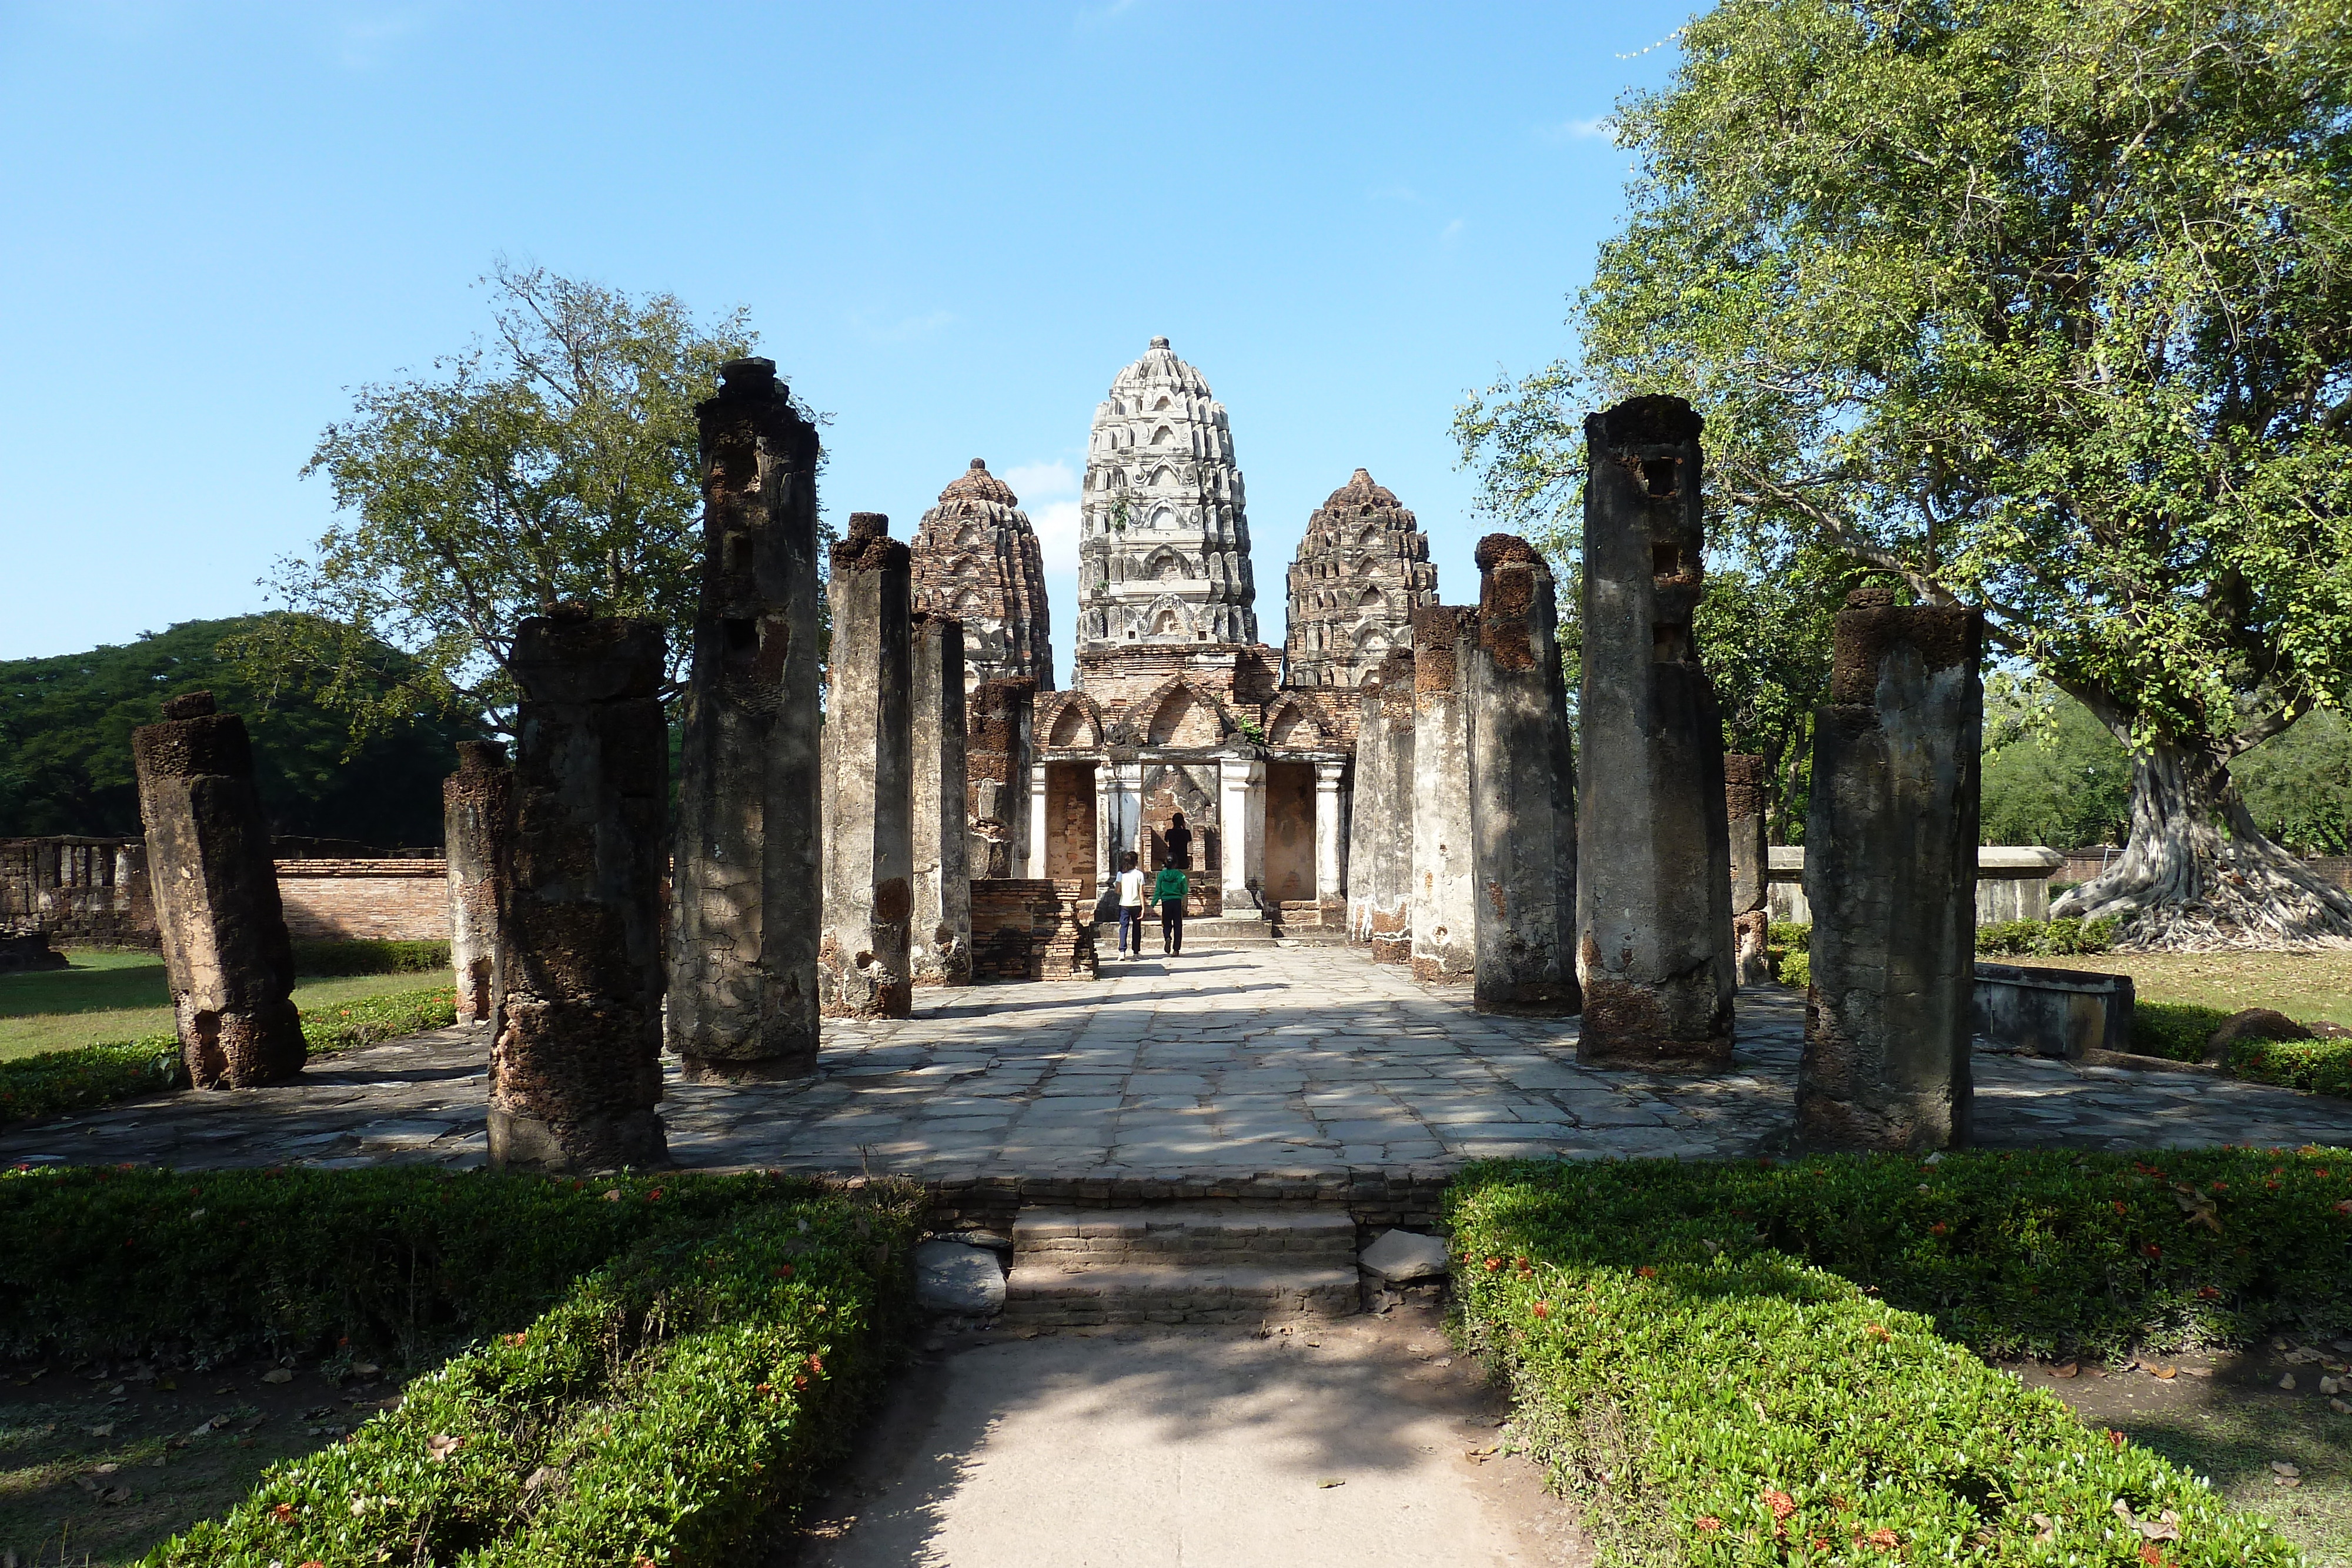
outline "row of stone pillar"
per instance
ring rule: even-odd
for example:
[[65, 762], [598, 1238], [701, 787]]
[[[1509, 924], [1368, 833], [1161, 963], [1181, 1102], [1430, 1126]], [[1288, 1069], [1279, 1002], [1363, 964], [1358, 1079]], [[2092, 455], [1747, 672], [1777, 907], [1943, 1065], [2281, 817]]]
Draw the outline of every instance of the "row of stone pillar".
[[[908, 553], [879, 514], [856, 514], [831, 555], [830, 631], [819, 615], [814, 428], [793, 409], [769, 361], [727, 364], [719, 395], [701, 405], [707, 547], [683, 716], [675, 832], [664, 831], [667, 747], [657, 699], [663, 653], [657, 626], [565, 612], [525, 621], [517, 639], [518, 752], [509, 777], [488, 748], [469, 753], [446, 789], [458, 974], [486, 976], [492, 1040], [490, 1144], [497, 1164], [560, 1169], [651, 1163], [666, 1155], [657, 1115], [664, 1022], [689, 1081], [732, 1082], [797, 1076], [814, 1071], [822, 1017], [908, 1017], [916, 986], [969, 984], [971, 976], [962, 632], [959, 622], [913, 612]], [[663, 862], [672, 866], [667, 942], [660, 929]]]
[[[1678, 398], [1635, 398], [1587, 420], [1588, 469], [1582, 548], [1579, 759], [1571, 759], [1549, 570], [1526, 541], [1497, 534], [1479, 544], [1480, 606], [1416, 611], [1413, 651], [1391, 653], [1360, 695], [1350, 936], [1427, 981], [1470, 980], [1480, 1009], [1581, 1012], [1579, 1058], [1600, 1066], [1715, 1071], [1731, 1062], [1736, 986], [1769, 980], [1763, 758], [1723, 755], [1721, 715], [1692, 629], [1705, 579], [1699, 417]], [[1897, 607], [1888, 590], [1862, 590], [1836, 619], [1832, 689], [1817, 717], [1807, 873], [1813, 981], [1798, 1092], [1800, 1135], [1813, 1146], [1922, 1148], [1966, 1139], [1972, 1023], [1973, 890], [1981, 716], [1979, 613], [1961, 607]]]

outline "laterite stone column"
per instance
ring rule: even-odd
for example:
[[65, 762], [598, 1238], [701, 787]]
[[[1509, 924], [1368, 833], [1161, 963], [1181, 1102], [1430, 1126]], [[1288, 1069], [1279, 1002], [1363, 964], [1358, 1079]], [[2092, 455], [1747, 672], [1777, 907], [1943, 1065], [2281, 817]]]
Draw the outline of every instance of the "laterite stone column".
[[1463, 665], [1478, 635], [1478, 611], [1433, 605], [1415, 610], [1412, 620], [1415, 660], [1413, 787], [1412, 806], [1411, 960], [1413, 977], [1426, 982], [1471, 981], [1476, 968], [1476, 874], [1472, 797], [1472, 710], [1463, 687]]
[[972, 984], [963, 626], [954, 618], [917, 612], [911, 622], [910, 726], [913, 764], [911, 828], [913, 865], [909, 959], [912, 983], [918, 987], [962, 986]]
[[968, 869], [975, 880], [1028, 877], [1035, 681], [1024, 676], [983, 681], [968, 696], [967, 786], [971, 839]]
[[704, 502], [704, 556], [690, 677], [683, 715], [668, 979], [667, 1035], [690, 1082], [791, 1078], [814, 1071], [818, 1049], [817, 916], [819, 909], [819, 591], [815, 427], [794, 408], [770, 360], [746, 359], [722, 365], [719, 393], [699, 404]]
[[1727, 754], [1724, 759], [1735, 959], [1738, 985], [1762, 985], [1775, 980], [1769, 956], [1769, 856], [1765, 814], [1766, 758], [1756, 755]]
[[510, 662], [520, 694], [507, 868], [498, 904], [499, 996], [490, 1066], [488, 1138], [492, 1164], [506, 1168], [585, 1172], [666, 1161], [666, 1134], [655, 1107], [662, 1096], [662, 883], [667, 860], [667, 735], [659, 694], [666, 666], [664, 629], [653, 621], [592, 617], [583, 607], [567, 606], [520, 623]]
[[[1386, 653], [1377, 673], [1377, 703], [1367, 703], [1366, 723], [1377, 713], [1381, 749], [1379, 768], [1379, 806], [1369, 821], [1360, 793], [1356, 820], [1364, 859], [1350, 863], [1369, 866], [1365, 936], [1376, 962], [1410, 964], [1412, 956], [1412, 912], [1413, 897], [1413, 811], [1416, 749], [1415, 661], [1411, 649], [1392, 648]], [[1367, 771], [1360, 751], [1358, 789], [1362, 790]]]
[[1730, 877], [1719, 708], [1693, 638], [1692, 617], [1703, 581], [1700, 418], [1678, 397], [1637, 397], [1586, 420], [1589, 469], [1583, 531], [1578, 969], [1585, 1000], [1579, 1060], [1601, 1066], [1707, 1070], [1730, 1063], [1735, 981], [1730, 919]]
[[162, 722], [134, 729], [131, 741], [153, 903], [181, 1050], [191, 1081], [198, 1088], [244, 1088], [285, 1082], [303, 1071], [307, 1050], [291, 995], [295, 966], [270, 853], [270, 840], [256, 790], [250, 741], [240, 716], [218, 714], [209, 691], [166, 699]]
[[1480, 1010], [1573, 1014], [1581, 1007], [1574, 958], [1577, 867], [1575, 777], [1568, 725], [1552, 576], [1537, 549], [1521, 538], [1496, 533], [1480, 540], [1475, 558], [1482, 574], [1476, 641], [1457, 647], [1471, 717], [1473, 834], [1477, 893], [1475, 1004]]
[[1976, 865], [1979, 820], [1982, 615], [1969, 607], [1895, 607], [1891, 590], [1857, 589], [1835, 620], [1830, 703], [1818, 709], [1804, 883], [1813, 916], [1806, 1034], [1796, 1094], [1800, 1142], [1811, 1148], [1917, 1151], [1966, 1145], [1970, 1126]]
[[511, 805], [511, 774], [504, 747], [495, 741], [458, 743], [459, 770], [444, 782], [445, 851], [451, 930], [451, 958], [456, 988], [457, 1023], [471, 1027], [491, 1022], [498, 991], [497, 900]]
[[910, 685], [910, 564], [907, 546], [888, 537], [887, 516], [853, 513], [848, 534], [834, 547], [831, 584], [832, 633], [824, 762], [824, 838], [823, 927], [818, 954], [821, 1004], [824, 1016], [905, 1018], [911, 1012], [909, 920], [913, 910]]

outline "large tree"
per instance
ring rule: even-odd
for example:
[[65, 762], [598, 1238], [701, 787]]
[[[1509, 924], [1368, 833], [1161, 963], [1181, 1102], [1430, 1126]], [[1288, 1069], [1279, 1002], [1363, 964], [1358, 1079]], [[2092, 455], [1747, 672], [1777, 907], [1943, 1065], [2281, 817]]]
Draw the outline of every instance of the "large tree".
[[1901, 580], [1920, 601], [1981, 605], [1993, 645], [2078, 700], [2134, 757], [2128, 851], [2109, 873], [2069, 896], [2066, 912], [2121, 916], [2133, 944], [2179, 946], [2352, 939], [2352, 903], [2263, 837], [2231, 781], [2229, 761], [2314, 710], [2352, 701], [2352, 12], [2335, 0], [1733, 0], [1690, 25], [1672, 82], [1619, 105], [1616, 135], [1636, 159], [1628, 216], [1577, 304], [1581, 356], [1465, 407], [1459, 430], [1505, 509], [1554, 507], [1581, 461], [1570, 411], [1634, 392], [1679, 392], [1706, 413], [1714, 499], [1734, 534], [1809, 536]]
[[[716, 392], [718, 366], [749, 352], [755, 339], [742, 309], [702, 324], [672, 295], [638, 298], [603, 286], [501, 264], [488, 280], [494, 299], [492, 341], [434, 361], [431, 374], [361, 388], [351, 417], [327, 427], [304, 473], [326, 476], [341, 515], [310, 555], [281, 561], [270, 584], [299, 617], [274, 619], [236, 645], [257, 685], [282, 675], [307, 682], [362, 735], [420, 706], [464, 714], [493, 729], [506, 728], [515, 695], [508, 662], [519, 622], [564, 601], [585, 601], [603, 613], [650, 617], [670, 627], [672, 694], [683, 680], [701, 559], [697, 402]], [[397, 670], [385, 665], [383, 649], [401, 655]]]
[[[164, 699], [194, 690], [213, 690], [223, 710], [243, 714], [253, 741], [257, 785], [268, 827], [277, 835], [343, 839], [380, 847], [432, 845], [442, 841], [441, 782], [453, 767], [456, 742], [479, 737], [472, 725], [423, 707], [385, 711], [374, 734], [354, 741], [341, 713], [325, 711], [299, 684], [275, 678], [268, 701], [219, 650], [225, 641], [270, 635], [259, 618], [183, 622], [130, 643], [67, 655], [0, 663], [0, 835], [137, 837], [142, 831], [129, 736], [135, 727], [158, 721]], [[404, 664], [394, 650], [370, 650], [368, 663], [398, 673]]]

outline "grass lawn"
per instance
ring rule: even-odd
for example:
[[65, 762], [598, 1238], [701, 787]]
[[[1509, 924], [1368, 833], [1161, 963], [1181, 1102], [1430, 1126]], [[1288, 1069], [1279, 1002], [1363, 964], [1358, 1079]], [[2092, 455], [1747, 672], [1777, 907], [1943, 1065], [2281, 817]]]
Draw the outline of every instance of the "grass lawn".
[[2130, 974], [2138, 1000], [2190, 1004], [2232, 1012], [2254, 1007], [2270, 1008], [2305, 1022], [2326, 1020], [2352, 1027], [2352, 951], [2299, 952], [2261, 951], [2199, 954], [2157, 953], [2115, 953], [2058, 957], [2003, 957], [2000, 962], [2101, 973]]
[[[153, 954], [73, 950], [70, 968], [0, 977], [0, 1061], [170, 1031], [174, 1024], [161, 958]], [[416, 989], [425, 977], [412, 973], [299, 980], [293, 997], [298, 1007], [310, 1010], [358, 998]]]

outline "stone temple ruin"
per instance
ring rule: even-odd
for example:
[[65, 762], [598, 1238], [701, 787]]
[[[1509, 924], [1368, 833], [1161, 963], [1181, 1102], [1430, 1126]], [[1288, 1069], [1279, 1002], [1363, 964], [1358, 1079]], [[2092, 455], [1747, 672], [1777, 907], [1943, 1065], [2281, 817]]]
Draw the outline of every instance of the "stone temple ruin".
[[[1069, 689], [1055, 690], [1038, 542], [1013, 494], [976, 459], [903, 543], [878, 514], [856, 513], [832, 556], [827, 690], [819, 695], [814, 432], [765, 361], [733, 361], [702, 412], [707, 552], [674, 820], [668, 812], [661, 629], [563, 606], [520, 629], [517, 757], [472, 745], [446, 789], [449, 904], [462, 1016], [490, 1028], [489, 1151], [499, 1164], [580, 1170], [665, 1158], [660, 1052], [666, 1042], [704, 1082], [805, 1075], [817, 1068], [819, 1018], [907, 1019], [919, 988], [1096, 977], [1096, 908], [1123, 855], [1189, 869], [1196, 944], [1350, 943], [1489, 1011], [1580, 1016], [1580, 1055], [1591, 1065], [1712, 1073], [1730, 1063], [1737, 984], [1769, 979], [1761, 759], [1724, 757], [1715, 695], [1691, 631], [1705, 570], [1699, 418], [1675, 398], [1637, 398], [1591, 417], [1580, 596], [1582, 672], [1573, 747], [1551, 568], [1527, 540], [1496, 533], [1479, 541], [1477, 605], [1444, 605], [1415, 517], [1360, 468], [1314, 513], [1290, 572], [1286, 648], [1259, 642], [1244, 486], [1227, 413], [1199, 372], [1156, 339], [1097, 407], [1081, 503], [1080, 604]], [[1966, 610], [1905, 606], [1865, 590], [1838, 619], [1834, 686], [1818, 724], [1807, 890], [1819, 918], [1799, 1102], [1801, 1135], [1821, 1146], [1930, 1147], [1967, 1137], [1980, 627]], [[149, 863], [192, 1076], [200, 1083], [262, 1083], [301, 1069], [286, 937], [239, 723], [189, 697], [137, 737]]]

